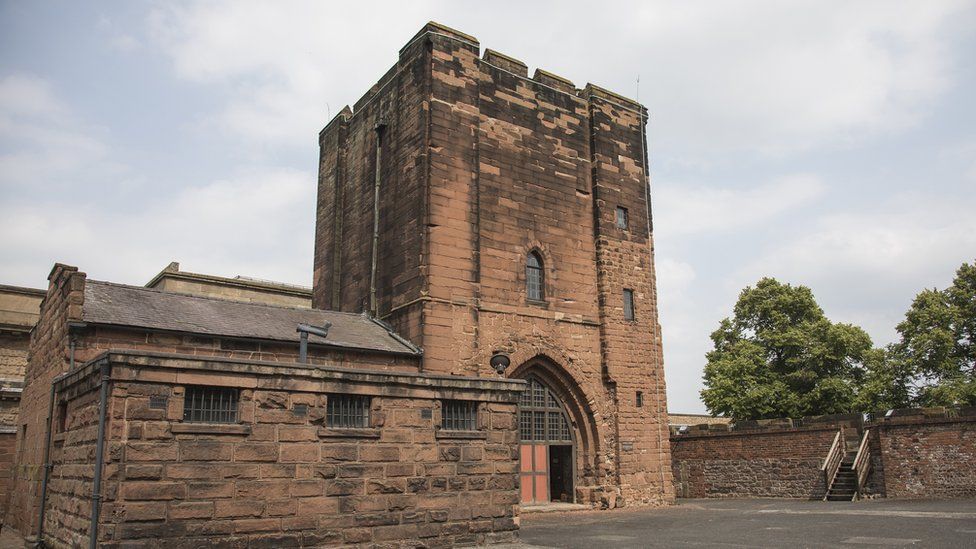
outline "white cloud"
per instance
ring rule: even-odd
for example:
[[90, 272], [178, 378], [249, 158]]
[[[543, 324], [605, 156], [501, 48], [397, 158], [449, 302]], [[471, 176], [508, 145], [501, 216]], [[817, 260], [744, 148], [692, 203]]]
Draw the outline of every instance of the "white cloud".
[[[303, 284], [310, 282], [314, 216], [314, 173], [284, 169], [262, 169], [213, 182], [190, 186], [157, 201], [146, 201], [115, 210], [105, 208], [99, 201], [76, 204], [57, 203], [47, 204], [4, 203], [0, 208], [0, 233], [5, 235], [0, 252], [11, 259], [0, 264], [0, 280], [38, 286], [47, 270], [37, 270], [38, 265], [50, 265], [57, 261], [74, 264], [94, 278], [141, 284], [171, 260], [179, 260], [189, 270], [228, 275], [240, 274]], [[29, 272], [34, 278], [24, 279]]]
[[[159, 7], [150, 16], [150, 29], [155, 41], [172, 60], [177, 75], [191, 82], [216, 87], [226, 92], [226, 106], [209, 121], [228, 133], [256, 143], [278, 145], [314, 145], [317, 133], [346, 103], [352, 104], [396, 61], [398, 50], [409, 37], [410, 25], [418, 30], [424, 21], [419, 14], [425, 10], [425, 1], [379, 8], [364, 4], [335, 4], [320, 2], [267, 3], [263, 2], [215, 2]], [[395, 12], [416, 12], [405, 32], [404, 21]]]
[[[912, 126], [929, 112], [933, 103], [950, 86], [955, 61], [947, 45], [960, 30], [951, 26], [968, 5], [959, 1], [878, 1], [868, 2], [813, 2], [787, 3], [767, 1], [698, 4], [663, 2], [623, 2], [612, 9], [588, 11], [590, 28], [615, 30], [586, 40], [573, 40], [555, 30], [578, 25], [578, 9], [553, 10], [553, 4], [496, 3], [489, 7], [443, 2], [336, 5], [319, 2], [210, 2], [156, 8], [151, 19], [152, 32], [182, 77], [205, 85], [232, 85], [228, 106], [215, 120], [222, 128], [262, 142], [285, 143], [307, 142], [326, 121], [325, 102], [332, 102], [331, 113], [354, 101], [395, 61], [398, 48], [431, 16], [480, 37], [483, 47], [499, 49], [577, 80], [598, 82], [627, 95], [635, 95], [637, 74], [644, 76], [643, 98], [652, 110], [652, 142], [781, 153], [822, 145], [844, 144], [860, 138]], [[519, 9], [519, 18], [511, 18], [511, 9]]]
[[655, 227], [659, 228], [658, 232], [670, 238], [719, 231], [727, 232], [745, 227], [763, 224], [780, 215], [810, 203], [822, 195], [826, 188], [818, 177], [808, 174], [792, 174], [752, 188], [741, 189], [712, 186], [687, 186], [673, 182], [666, 186], [660, 186], [655, 189]]
[[48, 186], [53, 189], [63, 188], [79, 181], [119, 175], [124, 171], [124, 167], [108, 159], [108, 148], [99, 136], [99, 129], [81, 121], [57, 95], [48, 81], [34, 75], [17, 73], [0, 78], [0, 140], [4, 145], [0, 152], [0, 192], [5, 194], [17, 188], [24, 189]]
[[911, 193], [878, 202], [873, 211], [851, 211], [827, 215], [820, 219], [813, 230], [795, 239], [785, 242], [750, 261], [726, 280], [729, 291], [754, 283], [760, 276], [773, 276], [782, 281], [810, 286], [832, 320], [855, 323], [867, 329], [878, 344], [890, 341], [896, 324], [917, 292], [926, 287], [946, 287], [960, 263], [976, 258], [976, 196], [934, 197]]
[[643, 34], [641, 53], [647, 56], [640, 69], [651, 70], [647, 91], [656, 128], [651, 129], [656, 141], [693, 143], [715, 147], [780, 153], [804, 149], [816, 145], [835, 145], [883, 132], [908, 128], [931, 110], [934, 101], [949, 87], [953, 59], [947, 46], [953, 35], [949, 26], [965, 4], [961, 2], [883, 2], [750, 2], [694, 4], [647, 4], [627, 20], [632, 33], [620, 33], [629, 40], [634, 33]]

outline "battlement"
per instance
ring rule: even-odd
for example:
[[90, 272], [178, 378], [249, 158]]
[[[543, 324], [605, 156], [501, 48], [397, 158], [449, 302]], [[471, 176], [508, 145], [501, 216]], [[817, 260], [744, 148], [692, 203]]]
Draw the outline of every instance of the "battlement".
[[485, 48], [482, 54], [479, 40], [473, 36], [437, 22], [429, 21], [399, 50], [399, 60], [350, 107], [346, 106], [320, 131], [320, 140], [330, 127], [338, 121], [347, 121], [369, 105], [415, 56], [416, 52], [412, 48], [426, 37], [430, 39], [439, 38], [451, 41], [472, 52], [485, 64], [526, 80], [586, 101], [597, 99], [629, 109], [638, 111], [646, 116], [648, 110], [636, 100], [588, 82], [583, 88], [577, 88], [572, 80], [537, 67], [530, 78], [528, 64], [519, 59], [490, 48]]

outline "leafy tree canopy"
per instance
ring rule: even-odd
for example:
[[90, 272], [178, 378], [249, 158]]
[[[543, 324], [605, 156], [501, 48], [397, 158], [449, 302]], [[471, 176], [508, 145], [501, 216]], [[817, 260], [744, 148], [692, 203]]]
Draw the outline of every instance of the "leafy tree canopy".
[[771, 278], [763, 278], [756, 285], [743, 290], [735, 306], [733, 317], [722, 320], [718, 329], [711, 336], [715, 348], [708, 353], [704, 377], [706, 387], [700, 395], [710, 412], [740, 419], [754, 419], [803, 416], [850, 412], [857, 406], [857, 390], [865, 373], [865, 363], [884, 362], [865, 331], [853, 325], [829, 322], [809, 288], [781, 283]]
[[900, 361], [915, 380], [914, 399], [916, 404], [924, 406], [957, 405], [976, 405], [976, 261], [972, 265], [965, 263], [958, 269], [952, 285], [945, 290], [927, 289], [917, 295], [903, 321], [896, 327], [902, 340], [891, 348], [893, 360]]

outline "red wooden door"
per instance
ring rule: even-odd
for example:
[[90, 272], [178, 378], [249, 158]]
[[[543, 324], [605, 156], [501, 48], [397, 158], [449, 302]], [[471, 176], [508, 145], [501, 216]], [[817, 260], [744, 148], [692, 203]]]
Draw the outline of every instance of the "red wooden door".
[[539, 444], [520, 444], [520, 481], [521, 500], [522, 504], [533, 503], [542, 503], [549, 502], [548, 446]]

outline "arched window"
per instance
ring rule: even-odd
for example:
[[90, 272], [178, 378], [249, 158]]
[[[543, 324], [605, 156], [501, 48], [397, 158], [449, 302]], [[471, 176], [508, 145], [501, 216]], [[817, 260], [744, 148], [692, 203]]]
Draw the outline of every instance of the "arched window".
[[527, 296], [529, 300], [540, 301], [544, 300], [544, 276], [543, 263], [541, 258], [537, 252], [533, 251], [528, 254], [526, 265], [526, 280]]
[[519, 406], [519, 419], [520, 439], [523, 443], [530, 442], [562, 444], [572, 444], [573, 440], [569, 422], [563, 405], [550, 389], [534, 378], [529, 378], [529, 386], [521, 395]]

